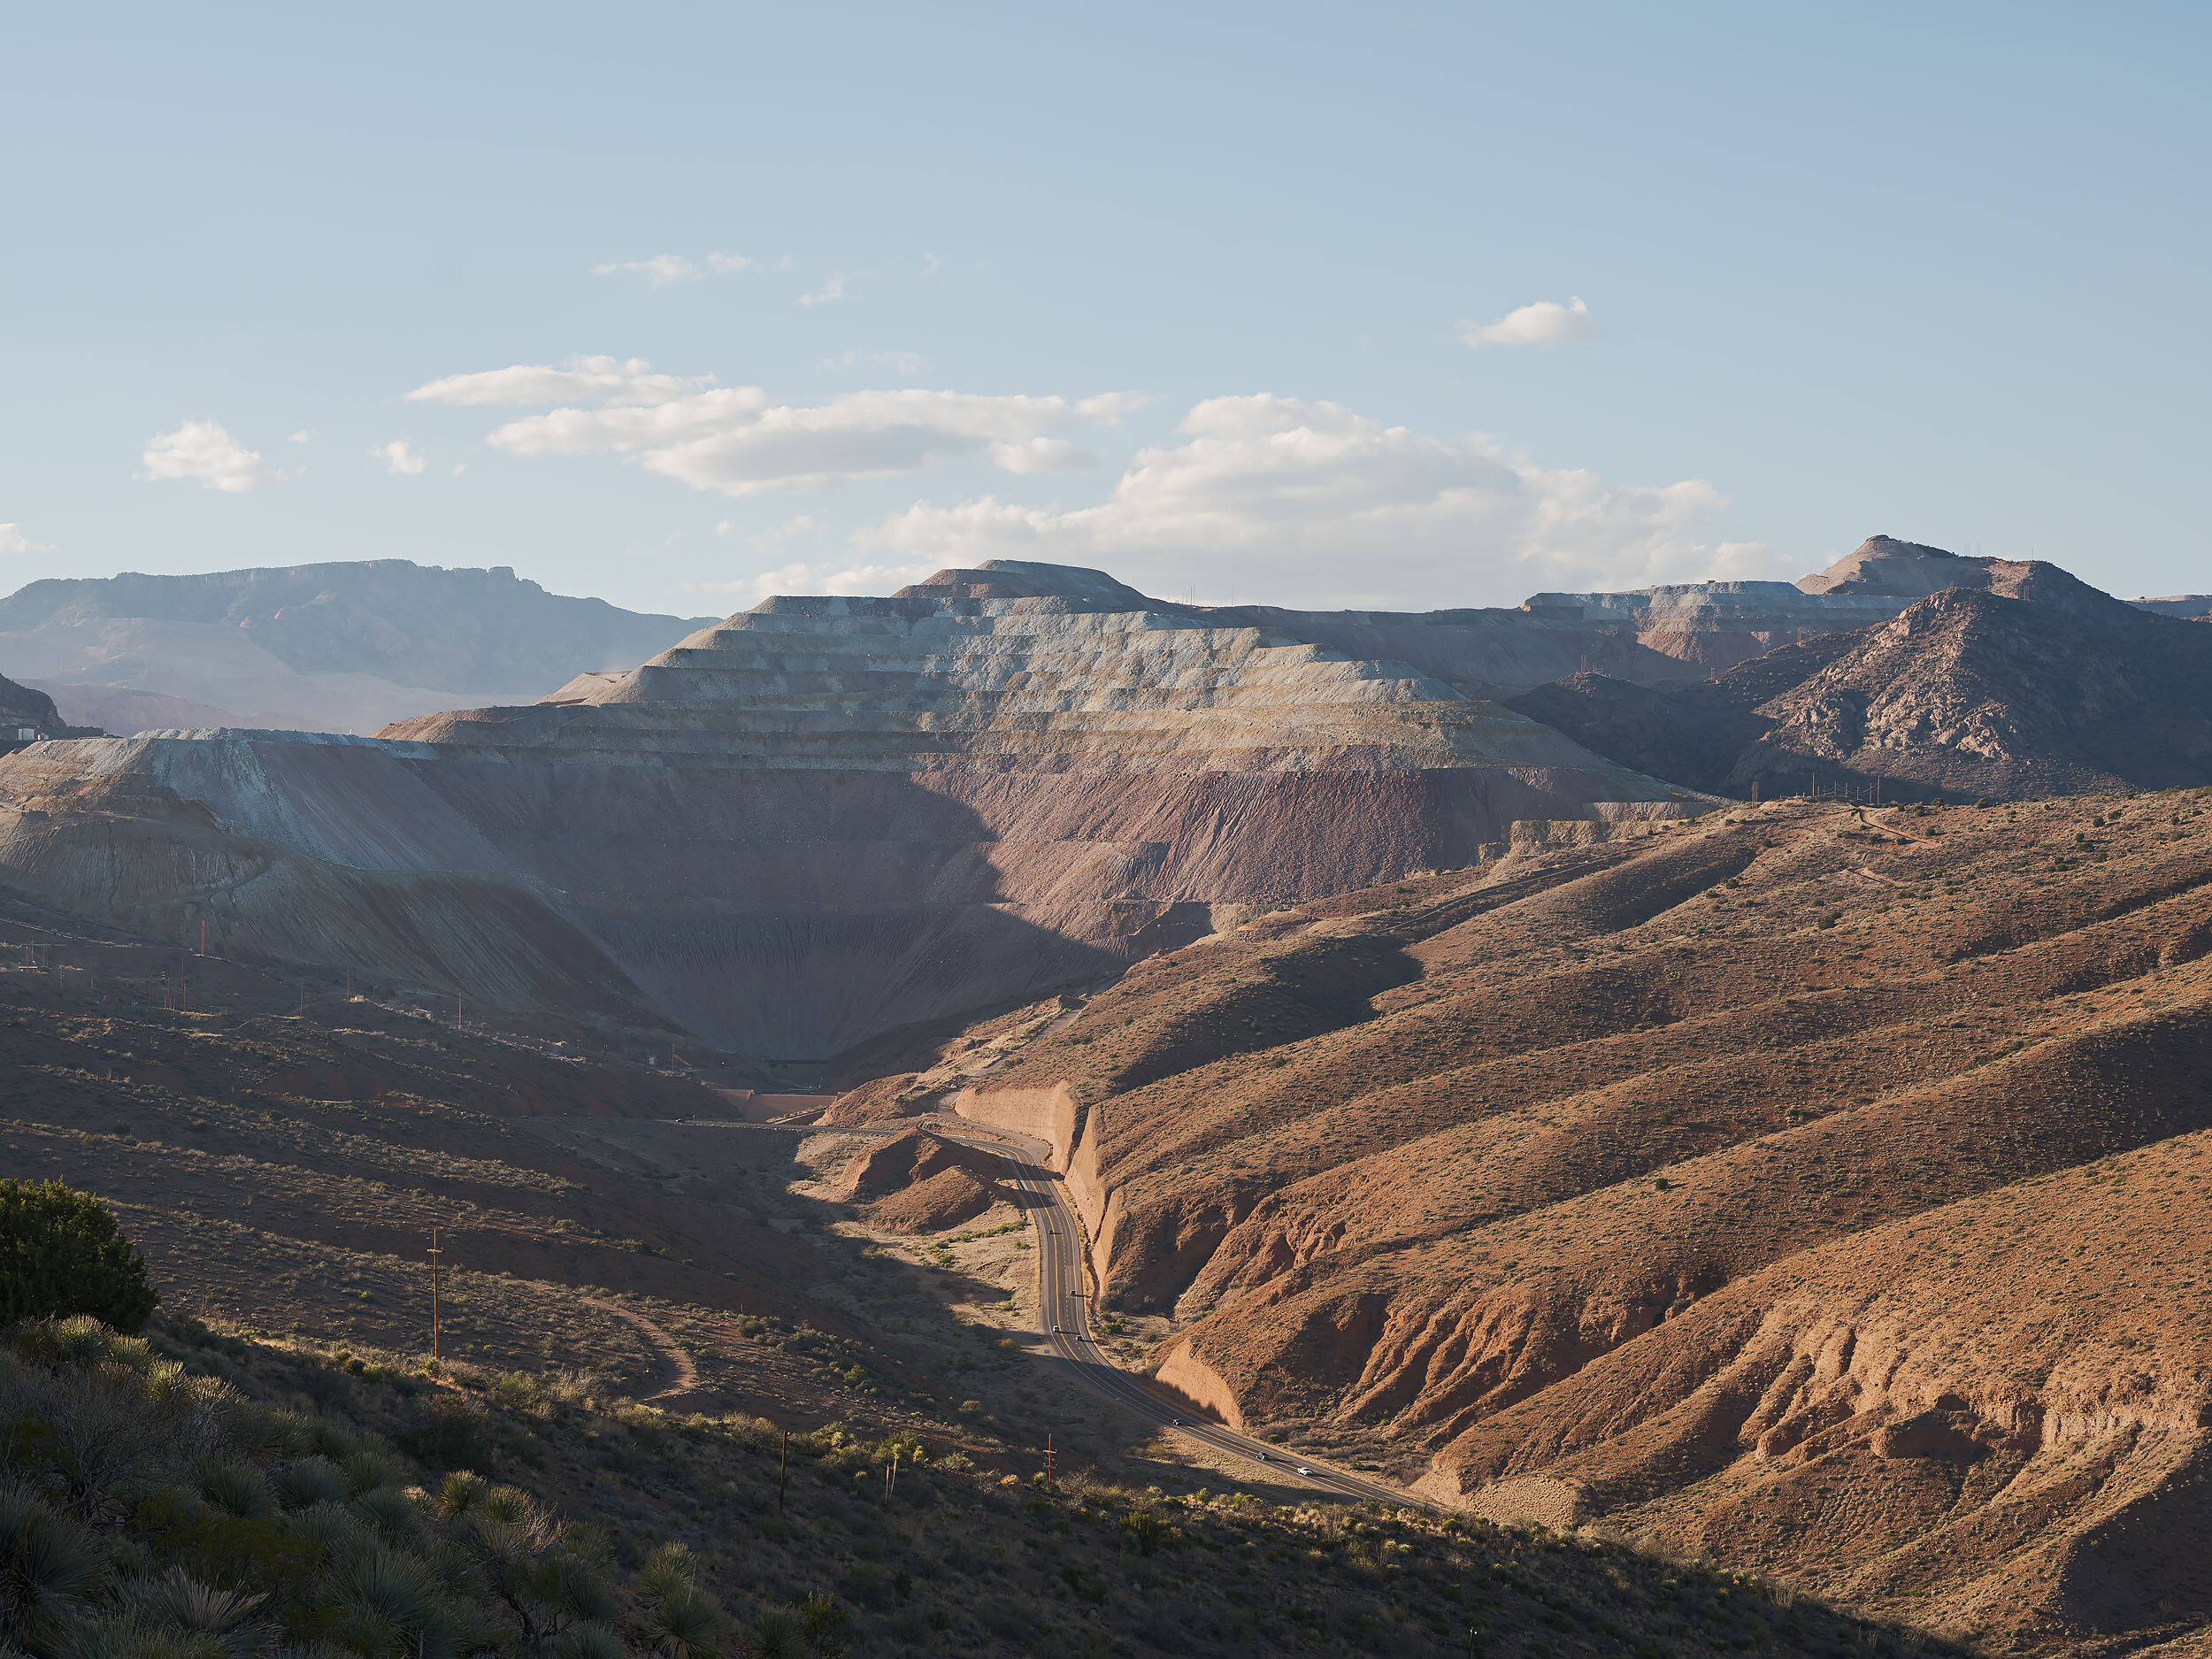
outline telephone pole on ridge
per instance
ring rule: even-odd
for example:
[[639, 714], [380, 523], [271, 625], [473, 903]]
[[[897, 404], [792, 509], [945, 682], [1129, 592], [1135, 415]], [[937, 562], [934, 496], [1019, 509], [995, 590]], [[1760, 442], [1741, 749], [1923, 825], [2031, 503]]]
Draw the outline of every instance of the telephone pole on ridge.
[[440, 1258], [443, 1253], [438, 1244], [439, 1230], [434, 1226], [432, 1244], [429, 1250], [433, 1301], [432, 1341], [434, 1364], [441, 1360]]

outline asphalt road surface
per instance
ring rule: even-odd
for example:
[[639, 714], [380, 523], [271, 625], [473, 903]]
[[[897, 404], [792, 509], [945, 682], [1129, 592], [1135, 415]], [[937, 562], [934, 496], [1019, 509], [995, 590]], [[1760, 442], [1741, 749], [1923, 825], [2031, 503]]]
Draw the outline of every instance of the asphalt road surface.
[[1038, 1234], [1041, 1325], [1047, 1342], [1081, 1386], [1153, 1422], [1252, 1465], [1253, 1477], [1289, 1483], [1300, 1481], [1335, 1496], [1400, 1507], [1432, 1508], [1421, 1500], [1304, 1458], [1299, 1458], [1196, 1416], [1193, 1407], [1164, 1401], [1144, 1383], [1112, 1364], [1090, 1334], [1085, 1264], [1078, 1223], [1064, 1198], [1063, 1185], [1025, 1150], [1010, 1150], [1004, 1141], [970, 1141], [1002, 1152], [1012, 1168], [1017, 1185], [1039, 1201], [1027, 1208]]

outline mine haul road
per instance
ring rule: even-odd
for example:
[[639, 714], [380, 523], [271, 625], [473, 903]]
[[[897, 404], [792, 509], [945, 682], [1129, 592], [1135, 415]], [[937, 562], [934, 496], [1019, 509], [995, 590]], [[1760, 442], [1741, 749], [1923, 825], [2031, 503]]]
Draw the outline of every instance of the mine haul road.
[[1036, 1201], [1026, 1206], [1038, 1234], [1040, 1327], [1052, 1356], [1062, 1361], [1079, 1385], [1149, 1421], [1256, 1466], [1275, 1480], [1300, 1480], [1333, 1496], [1401, 1508], [1433, 1509], [1410, 1494], [1369, 1482], [1309, 1458], [1299, 1457], [1198, 1417], [1194, 1407], [1171, 1403], [1110, 1361], [1090, 1333], [1080, 1227], [1065, 1199], [1062, 1182], [1043, 1167], [1023, 1138], [1002, 1133], [1004, 1139], [948, 1136], [1005, 1156], [1017, 1187]]

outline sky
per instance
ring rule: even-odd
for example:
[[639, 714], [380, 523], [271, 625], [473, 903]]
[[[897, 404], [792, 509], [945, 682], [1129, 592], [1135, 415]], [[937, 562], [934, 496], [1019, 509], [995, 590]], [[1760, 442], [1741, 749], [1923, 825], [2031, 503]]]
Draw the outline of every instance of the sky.
[[1168, 598], [1406, 608], [1517, 603], [1532, 592], [1805, 574], [1880, 532], [1974, 553], [2049, 558], [2122, 595], [2212, 590], [2203, 484], [2208, 430], [2207, 11], [2200, 5], [410, 5], [19, 8], [11, 15], [0, 118], [0, 592], [36, 579], [383, 557], [513, 568], [553, 589], [680, 615], [728, 614], [774, 592], [883, 592], [939, 566], [1007, 557], [1097, 565]]

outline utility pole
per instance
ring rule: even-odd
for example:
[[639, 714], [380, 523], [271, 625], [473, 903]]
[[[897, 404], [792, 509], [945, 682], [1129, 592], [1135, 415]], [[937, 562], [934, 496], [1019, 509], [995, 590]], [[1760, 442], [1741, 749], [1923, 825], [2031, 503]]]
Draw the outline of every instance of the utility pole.
[[433, 1298], [433, 1317], [432, 1332], [434, 1364], [441, 1361], [440, 1259], [443, 1253], [438, 1244], [439, 1230], [434, 1226], [432, 1245], [429, 1250]]
[[780, 1463], [779, 1497], [779, 1517], [785, 1515], [787, 1485], [789, 1431], [787, 1427], [783, 1432], [781, 1454]]
[[462, 1033], [465, 1029], [463, 1019], [463, 1007], [462, 994], [457, 990], [457, 1033]]
[[1056, 1485], [1055, 1461], [1053, 1437], [1048, 1430], [1047, 1449], [1047, 1476], [1048, 1487]]

